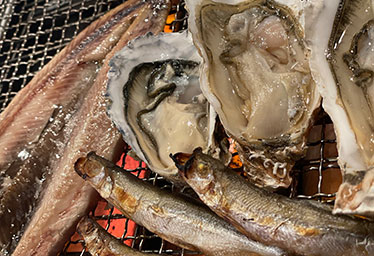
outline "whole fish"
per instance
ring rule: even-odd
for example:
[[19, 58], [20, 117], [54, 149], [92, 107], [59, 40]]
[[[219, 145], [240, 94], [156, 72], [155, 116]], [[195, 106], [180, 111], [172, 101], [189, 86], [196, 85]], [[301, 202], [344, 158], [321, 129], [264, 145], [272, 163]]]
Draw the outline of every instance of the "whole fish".
[[277, 248], [270, 246], [265, 246], [257, 242], [250, 240], [235, 230], [235, 228], [217, 216], [207, 208], [205, 206], [196, 204], [182, 197], [162, 190], [136, 177], [93, 153], [89, 153], [86, 158], [81, 158], [77, 161], [75, 166], [76, 172], [96, 189], [102, 197], [118, 208], [124, 215], [158, 235], [162, 238], [174, 244], [187, 249], [196, 251], [200, 251], [206, 255], [225, 256], [230, 255], [234, 256], [241, 255], [251, 256], [260, 255], [285, 255], [282, 251]]
[[108, 63], [111, 57], [131, 40], [148, 32], [157, 33], [162, 30], [170, 7], [169, 0], [155, 0], [149, 1], [129, 0], [97, 20], [84, 30], [43, 68], [25, 88], [20, 91], [0, 117], [0, 183], [1, 195], [0, 220], [2, 224], [0, 228], [1, 255], [9, 255], [17, 244], [13, 255], [57, 255], [71, 234], [80, 218], [88, 212], [95, 201], [97, 193], [76, 176], [73, 167], [76, 160], [93, 149], [111, 159], [116, 159], [121, 151], [123, 143], [120, 135], [106, 115], [106, 101], [104, 96], [106, 88], [106, 76], [109, 68]]
[[211, 208], [215, 213], [228, 220], [242, 232], [250, 238], [265, 244], [277, 246], [291, 253], [299, 255], [329, 256], [374, 255], [374, 224], [363, 220], [357, 220], [347, 216], [340, 216], [332, 215], [331, 208], [315, 202], [293, 200], [286, 197], [269, 192], [253, 185], [223, 165], [220, 161], [202, 153], [199, 148], [191, 155], [180, 153], [172, 156], [187, 183], [193, 188], [203, 202]]
[[91, 255], [96, 256], [158, 256], [165, 254], [159, 254], [143, 253], [129, 247], [117, 239], [112, 236], [103, 228], [95, 221], [89, 217], [83, 217], [78, 224], [77, 229], [78, 233], [83, 236], [85, 243], [85, 248]]

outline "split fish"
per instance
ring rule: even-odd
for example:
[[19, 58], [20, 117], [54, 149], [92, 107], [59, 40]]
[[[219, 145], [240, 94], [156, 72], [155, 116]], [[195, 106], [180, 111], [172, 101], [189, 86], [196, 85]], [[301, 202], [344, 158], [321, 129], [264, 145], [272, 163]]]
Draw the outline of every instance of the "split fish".
[[109, 159], [117, 159], [122, 150], [123, 143], [119, 133], [106, 115], [106, 103], [105, 96], [108, 64], [111, 57], [131, 40], [148, 32], [157, 33], [162, 30], [171, 5], [168, 0], [154, 0], [150, 1], [130, 0], [122, 4], [94, 22], [84, 30], [37, 74], [28, 85], [19, 92], [9, 105], [0, 115], [0, 223], [0, 255], [46, 255], [56, 255], [74, 230], [79, 219], [87, 213], [94, 204], [97, 193], [77, 176], [73, 169], [74, 163], [77, 159], [93, 149]]

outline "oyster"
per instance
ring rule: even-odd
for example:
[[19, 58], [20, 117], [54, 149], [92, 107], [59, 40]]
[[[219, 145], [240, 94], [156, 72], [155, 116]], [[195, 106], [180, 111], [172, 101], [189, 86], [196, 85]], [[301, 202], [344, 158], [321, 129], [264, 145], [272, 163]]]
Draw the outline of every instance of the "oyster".
[[122, 134], [124, 139], [132, 148], [138, 157], [144, 161], [152, 170], [174, 182], [180, 182], [177, 169], [168, 154], [180, 152], [191, 152], [197, 147], [202, 147], [206, 152], [213, 143], [212, 139], [216, 115], [214, 111], [210, 111], [209, 105], [202, 93], [199, 86], [199, 77], [198, 73], [200, 58], [190, 36], [185, 32], [176, 34], [162, 34], [155, 36], [150, 34], [135, 40], [122, 50], [112, 59], [107, 90], [107, 95], [111, 102], [108, 108], [108, 114]]
[[[319, 24], [318, 29], [323, 36], [314, 38], [314, 42], [323, 42], [324, 47], [316, 49], [314, 58], [320, 63], [314, 67], [315, 72], [314, 76], [321, 81], [321, 93], [323, 97], [323, 106], [333, 121], [337, 138], [339, 161], [343, 176], [343, 182], [338, 191], [333, 212], [337, 213], [356, 214], [374, 216], [374, 107], [374, 89], [373, 85], [374, 63], [374, 13], [372, 0], [348, 0], [340, 1], [334, 0], [325, 2], [332, 7], [330, 11], [326, 9], [320, 13], [319, 18], [327, 22]], [[330, 14], [338, 10], [335, 18]], [[328, 49], [327, 60], [325, 54], [325, 49]]]
[[204, 94], [217, 112], [228, 134], [237, 141], [241, 158], [248, 174], [258, 185], [272, 187], [288, 187], [291, 182], [290, 171], [294, 164], [305, 152], [306, 134], [311, 124], [314, 111], [320, 106], [320, 95], [312, 78], [309, 63], [309, 53], [305, 40], [304, 1], [286, 0], [280, 1], [252, 0], [186, 0], [189, 13], [189, 28], [192, 33], [195, 44], [201, 52], [204, 62], [201, 74], [201, 86]]

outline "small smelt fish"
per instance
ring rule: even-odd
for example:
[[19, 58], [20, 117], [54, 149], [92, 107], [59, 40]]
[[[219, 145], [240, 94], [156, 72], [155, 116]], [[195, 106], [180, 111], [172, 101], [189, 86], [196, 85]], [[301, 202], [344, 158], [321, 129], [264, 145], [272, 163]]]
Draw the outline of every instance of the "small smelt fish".
[[83, 236], [85, 243], [85, 248], [91, 255], [96, 256], [158, 256], [165, 254], [153, 254], [140, 252], [127, 246], [119, 240], [110, 235], [109, 233], [92, 219], [89, 217], [83, 217], [78, 224], [77, 229], [78, 233]]
[[116, 166], [109, 161], [102, 158], [93, 153], [89, 153], [87, 157], [81, 158], [76, 162], [75, 167], [77, 173], [94, 187], [100, 194], [105, 199], [115, 206], [124, 214], [129, 218], [168, 241], [183, 248], [196, 251], [201, 251], [206, 255], [225, 256], [229, 255], [236, 256], [243, 255], [247, 256], [264, 255], [286, 255], [283, 251], [275, 247], [269, 246], [265, 246], [249, 239], [235, 230], [235, 228], [217, 216], [207, 208], [193, 203], [180, 196], [166, 192], [148, 183], [137, 178], [133, 175]]
[[201, 200], [220, 216], [228, 220], [242, 232], [250, 238], [265, 244], [276, 246], [294, 254], [301, 255], [329, 256], [374, 255], [374, 224], [363, 220], [357, 220], [347, 216], [338, 216], [332, 215], [330, 207], [314, 202], [294, 200], [275, 194], [254, 186], [225, 166], [218, 160], [204, 154], [199, 150], [195, 150], [192, 156], [187, 154], [180, 153], [172, 156], [187, 183], [196, 191]]

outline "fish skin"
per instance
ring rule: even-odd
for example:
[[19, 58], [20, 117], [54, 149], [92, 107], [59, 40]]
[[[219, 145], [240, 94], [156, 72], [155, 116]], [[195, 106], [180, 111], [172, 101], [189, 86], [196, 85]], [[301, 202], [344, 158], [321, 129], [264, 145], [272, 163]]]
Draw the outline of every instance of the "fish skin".
[[[85, 30], [68, 46], [62, 52], [72, 54], [75, 62], [78, 66], [84, 63], [100, 62], [100, 67], [93, 84], [84, 98], [82, 105], [69, 122], [71, 130], [59, 159], [55, 165], [42, 192], [43, 195], [15, 250], [12, 255], [56, 255], [63, 247], [65, 243], [74, 231], [76, 225], [81, 217], [87, 214], [95, 202], [98, 194], [89, 185], [84, 183], [75, 173], [73, 167], [76, 160], [91, 150], [95, 150], [109, 159], [117, 159], [122, 151], [123, 143], [120, 134], [106, 115], [106, 108], [107, 102], [104, 96], [106, 89], [106, 84], [109, 61], [119, 49], [123, 48], [128, 42], [136, 37], [149, 32], [156, 33], [162, 31], [170, 6], [169, 0], [144, 1], [140, 0], [129, 0], [104, 16], [92, 24]], [[46, 75], [54, 67], [49, 66], [40, 72]], [[26, 86], [25, 91], [35, 90], [34, 86], [30, 89]], [[85, 41], [93, 42], [85, 48]], [[8, 255], [10, 252], [3, 252], [0, 255]], [[31, 138], [20, 138], [26, 142]], [[52, 60], [51, 63], [57, 65], [56, 61]], [[61, 55], [55, 56], [59, 60]], [[57, 78], [53, 81], [61, 82]], [[13, 105], [14, 109], [19, 105]], [[42, 77], [39, 73], [37, 77]]]
[[196, 149], [192, 155], [177, 153], [173, 158], [186, 182], [193, 188], [203, 202], [207, 205], [216, 213], [229, 221], [243, 233], [250, 238], [266, 244], [274, 245], [296, 255], [325, 255], [329, 256], [368, 255], [374, 255], [374, 224], [364, 220], [359, 220], [346, 216], [336, 216], [331, 213], [331, 208], [316, 202], [293, 200], [283, 196], [275, 194], [255, 186], [236, 174], [230, 169], [224, 166], [220, 161], [202, 153], [200, 149]]
[[[99, 68], [103, 59], [113, 46], [106, 43], [106, 50], [101, 50], [101, 55], [97, 53], [98, 46], [102, 45], [106, 38], [112, 38], [117, 33], [126, 28], [126, 24], [130, 25], [129, 21], [122, 19], [123, 23], [119, 26], [110, 14], [95, 22], [80, 34], [48, 64], [44, 67], [26, 87], [20, 91], [7, 108], [0, 114], [0, 142], [1, 146], [0, 153], [0, 222], [4, 224], [0, 226], [0, 255], [7, 254], [13, 251], [28, 221], [47, 182], [37, 182], [43, 180], [49, 180], [48, 178], [58, 164], [77, 121], [74, 115], [78, 113], [84, 101], [85, 96], [94, 83]], [[135, 5], [129, 9], [127, 3], [125, 19], [132, 19], [140, 5]], [[26, 156], [17, 157], [22, 154]]]
[[51, 117], [41, 133], [37, 142], [27, 149], [23, 151], [25, 155], [24, 158], [16, 158], [13, 162], [3, 173], [2, 186], [0, 189], [0, 223], [2, 223], [0, 230], [0, 240], [1, 250], [13, 251], [25, 226], [29, 220], [41, 195], [46, 180], [58, 162], [60, 155], [63, 151], [67, 142], [70, 138], [71, 124], [71, 116], [77, 113], [83, 102], [84, 95], [89, 89], [92, 84], [95, 77], [94, 73], [96, 69], [96, 65], [91, 62], [78, 69], [85, 75], [89, 73], [89, 79], [85, 80], [87, 83], [80, 82], [81, 93], [75, 95], [71, 95], [71, 101], [63, 106], [56, 106]]
[[285, 255], [282, 251], [277, 248], [263, 245], [248, 239], [243, 235], [236, 231], [234, 227], [218, 217], [203, 205], [198, 205], [182, 197], [162, 190], [144, 181], [137, 178], [133, 175], [116, 166], [109, 161], [96, 155], [95, 153], [91, 152], [87, 156], [78, 160], [75, 165], [76, 172], [97, 190], [103, 198], [107, 200], [129, 218], [168, 241], [183, 248], [196, 251], [200, 251], [207, 255], [213, 255], [217, 256], [230, 255], [234, 256], [243, 255], [253, 256], [258, 255]]
[[85, 242], [85, 248], [91, 255], [96, 256], [141, 256], [150, 255], [148, 256], [165, 255], [163, 254], [143, 253], [129, 247], [111, 235], [95, 221], [91, 218], [86, 216], [81, 219], [77, 226], [77, 232], [82, 235]]
[[[45, 66], [35, 76], [25, 88], [18, 92], [7, 108], [0, 115], [0, 169], [8, 165], [27, 144], [38, 140], [40, 134], [52, 113], [55, 105], [63, 105], [70, 101], [70, 94], [79, 93], [80, 88], [74, 81], [80, 73], [76, 71], [83, 63], [98, 61], [100, 64], [115, 44], [112, 41], [108, 42], [104, 39], [111, 38], [118, 42], [119, 30], [126, 31], [126, 25], [130, 22], [119, 23], [118, 21], [121, 17], [119, 13], [122, 9], [122, 18], [134, 15], [135, 11], [144, 4], [140, 1], [130, 0], [115, 10], [110, 12], [97, 20], [83, 31]], [[30, 114], [34, 117], [30, 119]]]

